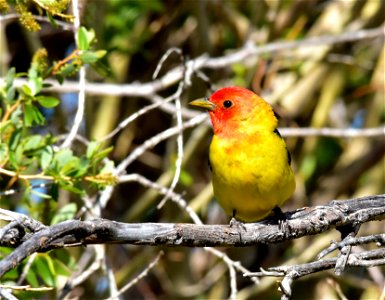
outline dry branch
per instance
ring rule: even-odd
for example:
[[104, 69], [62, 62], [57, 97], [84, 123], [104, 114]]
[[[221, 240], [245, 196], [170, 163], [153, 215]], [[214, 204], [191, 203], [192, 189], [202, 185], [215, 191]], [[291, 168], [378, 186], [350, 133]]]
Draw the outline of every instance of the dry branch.
[[[325, 259], [297, 265], [273, 267], [266, 270], [261, 269], [261, 272], [249, 273], [244, 274], [244, 276], [251, 277], [263, 277], [267, 276], [280, 277], [284, 277], [280, 284], [279, 284], [282, 295], [281, 300], [289, 299], [292, 295], [292, 285], [294, 280], [315, 273], [334, 268], [338, 263], [338, 258], [329, 258]], [[384, 257], [385, 253], [385, 249], [380, 249], [365, 251], [358, 253], [354, 253], [349, 256], [347, 260], [347, 266], [352, 267], [371, 267], [384, 265], [385, 261]]]
[[[379, 37], [383, 38], [385, 34], [385, 26], [380, 26], [378, 28], [345, 32], [338, 35], [328, 35], [308, 38], [297, 41], [280, 41], [269, 43], [265, 45], [255, 45], [255, 43], [250, 41], [241, 48], [233, 52], [220, 57], [210, 57], [205, 54], [187, 62], [186, 67], [194, 72], [196, 72], [205, 68], [210, 69], [218, 69], [230, 66], [235, 63], [245, 61], [245, 59], [254, 58], [266, 53], [274, 53], [301, 47], [312, 47], [322, 45], [331, 45], [365, 39], [370, 39]], [[143, 97], [153, 96], [157, 93], [173, 85], [183, 79], [184, 73], [184, 66], [178, 66], [168, 72], [162, 77], [151, 82], [145, 83], [136, 82], [128, 84], [86, 83], [83, 90], [90, 95], [111, 95], [120, 96]], [[61, 93], [72, 92], [80, 92], [80, 87], [78, 82], [66, 81], [60, 86], [57, 81], [48, 79], [46, 82], [52, 86], [48, 90]], [[16, 86], [20, 86], [26, 83], [26, 79], [15, 79]]]
[[23, 259], [36, 252], [44, 252], [52, 249], [91, 244], [128, 244], [157, 246], [161, 245], [172, 246], [205, 247], [219, 246], [234, 247], [255, 245], [261, 243], [277, 243], [302, 237], [321, 233], [336, 227], [353, 226], [370, 221], [382, 219], [385, 212], [385, 195], [377, 195], [354, 199], [341, 201], [334, 200], [323, 206], [305, 208], [292, 212], [287, 212], [285, 226], [280, 226], [273, 218], [257, 223], [248, 223], [242, 228], [223, 225], [172, 224], [162, 223], [139, 223], [135, 224], [123, 223], [102, 219], [96, 219], [87, 221], [73, 220], [66, 221], [43, 229], [33, 234], [26, 233], [17, 243], [13, 237], [13, 244], [3, 238], [0, 242], [0, 246], [17, 247], [14, 251], [0, 262], [0, 277], [5, 273], [19, 264]]

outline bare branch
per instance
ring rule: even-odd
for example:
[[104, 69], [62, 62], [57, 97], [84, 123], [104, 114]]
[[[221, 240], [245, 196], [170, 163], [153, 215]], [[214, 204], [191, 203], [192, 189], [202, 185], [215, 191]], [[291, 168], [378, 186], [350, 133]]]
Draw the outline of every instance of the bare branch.
[[162, 251], [160, 251], [156, 257], [141, 273], [128, 283], [122, 288], [120, 289], [118, 293], [106, 299], [107, 300], [117, 299], [120, 296], [134, 285], [141, 279], [147, 275], [150, 270], [155, 267], [155, 266], [159, 261], [159, 259], [163, 256], [164, 252]]
[[[194, 72], [204, 68], [217, 69], [229, 66], [235, 63], [243, 61], [247, 58], [257, 57], [262, 54], [268, 53], [272, 53], [284, 50], [321, 45], [329, 45], [365, 39], [369, 39], [384, 36], [385, 27], [382, 26], [374, 29], [353, 31], [354, 32], [347, 32], [337, 35], [329, 35], [309, 38], [297, 41], [280, 41], [263, 45], [256, 45], [252, 42], [246, 43], [244, 47], [221, 57], [211, 58], [206, 55], [203, 55], [188, 62]], [[147, 83], [113, 84], [87, 83], [84, 88], [86, 94], [101, 95], [129, 96], [136, 97], [147, 97], [155, 94], [180, 81], [183, 77], [183, 67], [179, 66], [171, 70], [159, 79]], [[80, 88], [78, 82], [65, 81], [61, 86], [54, 80], [48, 80], [45, 82], [53, 85], [48, 90], [59, 92], [79, 92]], [[19, 87], [26, 82], [24, 79], [17, 79], [14, 84]], [[284, 56], [287, 52], [279, 54]]]
[[[79, 71], [79, 80], [78, 87], [79, 85], [78, 97], [78, 101], [77, 110], [75, 116], [74, 123], [67, 137], [64, 141], [61, 146], [63, 148], [69, 147], [72, 143], [76, 136], [83, 120], [85, 109], [85, 100], [86, 94], [85, 90], [86, 82], [86, 66], [83, 65]], [[78, 42], [76, 36], [81, 24], [80, 19], [79, 4], [78, 0], [72, 0], [72, 6], [74, 17], [74, 38], [77, 44]]]
[[59, 296], [60, 299], [62, 299], [77, 286], [81, 284], [97, 271], [101, 268], [105, 255], [105, 245], [92, 245], [92, 249], [95, 254], [91, 264], [86, 268], [78, 272], [73, 273], [71, 277], [67, 281]]
[[[337, 264], [338, 258], [330, 258], [322, 260], [297, 265], [273, 267], [266, 270], [261, 269], [261, 272], [249, 273], [243, 275], [247, 277], [262, 277], [264, 276], [285, 277], [280, 284], [280, 289], [283, 295], [281, 299], [288, 299], [291, 295], [291, 286], [295, 279], [318, 272], [334, 268]], [[371, 267], [383, 265], [385, 264], [385, 248], [350, 254], [347, 261], [347, 266], [354, 267]]]
[[8, 290], [4, 288], [0, 287], [0, 297], [5, 299], [8, 300], [19, 300], [14, 296], [13, 296], [11, 292]]
[[321, 252], [317, 257], [317, 259], [320, 259], [324, 257], [330, 253], [336, 250], [348, 245], [353, 246], [366, 244], [373, 243], [377, 243], [379, 247], [380, 246], [385, 245], [385, 234], [377, 234], [373, 235], [360, 237], [348, 237], [343, 240], [344, 241], [338, 242], [332, 241], [332, 245]]
[[385, 136], [385, 126], [381, 126], [373, 128], [304, 128], [306, 127], [299, 128], [280, 128], [279, 130], [282, 136], [289, 137], [300, 137], [315, 136], [336, 137], [345, 138], [368, 137], [378, 137]]
[[[124, 171], [127, 167], [130, 164], [138, 157], [144, 153], [148, 149], [153, 147], [162, 141], [170, 137], [178, 134], [179, 130], [178, 126], [168, 128], [168, 129], [156, 135], [145, 141], [142, 145], [138, 147], [133, 151], [121, 162], [117, 168], [117, 170], [119, 173]], [[195, 126], [203, 121], [207, 117], [206, 114], [199, 114], [199, 115], [190, 120], [183, 123], [182, 129], [184, 130]]]
[[[72, 220], [63, 222], [41, 230], [32, 235], [9, 255], [0, 262], [0, 277], [32, 253], [46, 251], [57, 248], [75, 245], [121, 243], [139, 245], [157, 245], [198, 247], [219, 246], [225, 246], [230, 247], [255, 245], [259, 243], [277, 243], [302, 237], [308, 235], [318, 234], [336, 227], [382, 219], [385, 213], [385, 194], [341, 201], [331, 201], [327, 205], [308, 208], [286, 213], [287, 220], [285, 228], [281, 228], [275, 220], [267, 220], [257, 223], [244, 224], [246, 230], [240, 234], [239, 230], [225, 225], [166, 224], [156, 223], [144, 223], [132, 224], [122, 223], [101, 219], [97, 219], [86, 221]], [[14, 245], [5, 245], [0, 240], [0, 245], [12, 247]]]
[[[190, 85], [191, 80], [186, 76], [187, 73], [191, 75], [193, 72], [188, 72], [186, 68], [184, 71], [185, 76], [183, 80], [180, 82], [177, 90], [174, 97], [175, 99], [176, 116], [178, 133], [177, 136], [177, 158], [175, 162], [175, 170], [173, 178], [170, 186], [167, 192], [164, 197], [160, 202], [156, 208], [161, 209], [170, 197], [170, 193], [171, 194], [175, 188], [178, 182], [180, 177], [184, 152], [183, 145], [183, 127], [182, 108], [180, 98], [184, 88], [188, 81]], [[182, 51], [179, 49], [174, 49], [179, 55], [183, 62], [184, 58], [182, 55]]]
[[[223, 57], [213, 58], [205, 62], [205, 67], [210, 68], [218, 68], [227, 66], [234, 63], [242, 61], [248, 58], [257, 56], [266, 53], [274, 53], [280, 51], [298, 48], [309, 47], [321, 45], [330, 45], [363, 39], [376, 38], [374, 37], [384, 36], [385, 32], [385, 27], [382, 26], [378, 28], [367, 30], [361, 30], [350, 32], [345, 32], [341, 34], [332, 36], [332, 35], [313, 37], [297, 41], [281, 41], [275, 42], [261, 46], [255, 45], [255, 42], [250, 41], [242, 48], [235, 52]], [[280, 53], [280, 55], [286, 55], [290, 53], [286, 52], [284, 53]]]
[[0, 219], [3, 220], [10, 221], [14, 221], [21, 225], [22, 226], [33, 232], [37, 232], [47, 227], [40, 222], [29, 217], [29, 216], [19, 213], [3, 209], [0, 208]]

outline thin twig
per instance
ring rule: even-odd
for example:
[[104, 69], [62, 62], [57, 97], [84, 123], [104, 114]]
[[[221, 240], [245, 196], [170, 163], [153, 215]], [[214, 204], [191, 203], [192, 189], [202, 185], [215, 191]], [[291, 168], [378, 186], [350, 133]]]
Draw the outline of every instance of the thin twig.
[[385, 136], [385, 126], [381, 126], [373, 128], [303, 128], [305, 127], [299, 128], [280, 128], [279, 130], [282, 136], [287, 137], [299, 137], [320, 136], [342, 138], [348, 138], [371, 137], [378, 137]]
[[[71, 291], [75, 287], [81, 284], [86, 280], [93, 274], [98, 270], [101, 268], [105, 255], [105, 245], [95, 245], [91, 248], [93, 248], [95, 253], [95, 257], [90, 266], [84, 270], [75, 277], [74, 277], [67, 281], [65, 288], [61, 291], [63, 294], [62, 296], [67, 293]], [[64, 297], [59, 297], [62, 298]]]
[[[362, 30], [347, 32], [337, 35], [328, 35], [308, 38], [296, 41], [280, 41], [271, 43], [264, 45], [256, 45], [251, 42], [246, 43], [244, 47], [236, 50], [233, 52], [220, 57], [213, 58], [203, 55], [188, 62], [192, 64], [194, 72], [205, 68], [214, 69], [218, 69], [230, 66], [236, 63], [243, 61], [247, 58], [257, 57], [262, 54], [271, 53], [291, 49], [309, 47], [320, 45], [331, 45], [335, 44], [379, 37], [383, 37], [385, 33], [385, 27], [381, 26], [374, 29]], [[117, 84], [95, 83], [89, 83], [84, 87], [86, 94], [103, 95], [128, 96], [139, 97], [147, 97], [155, 94], [180, 81], [183, 77], [183, 68], [179, 66], [171, 70], [159, 79], [146, 83]], [[54, 80], [45, 81], [53, 85], [48, 90], [59, 92], [79, 92], [79, 85], [77, 82], [65, 81], [61, 86]], [[25, 83], [25, 80], [17, 79], [14, 84], [21, 85]], [[279, 54], [282, 56], [287, 52], [283, 52]]]
[[[137, 182], [146, 187], [151, 188], [156, 190], [163, 195], [167, 194], [168, 190], [167, 188], [160, 185], [156, 183], [151, 181], [145, 177], [139, 174], [130, 174], [126, 175], [119, 176], [119, 183], [128, 182]], [[195, 224], [203, 225], [203, 223], [200, 219], [196, 212], [191, 209], [187, 204], [186, 200], [185, 200], [178, 194], [172, 191], [168, 194], [172, 201], [178, 204], [189, 216]]]
[[[104, 256], [103, 268], [107, 274], [107, 276], [109, 284], [109, 290], [111, 297], [112, 300], [117, 300], [119, 299], [117, 293], [118, 295], [118, 290], [116, 280], [114, 273], [114, 271], [110, 265], [108, 261], [108, 257], [106, 256]], [[117, 296], [112, 296], [115, 295]]]
[[7, 300], [18, 300], [18, 298], [17, 298], [7, 289], [0, 287], [0, 298], [3, 298]]
[[[166, 140], [170, 137], [178, 134], [179, 130], [178, 126], [174, 126], [163, 131], [147, 140], [140, 146], [139, 146], [126, 157], [116, 168], [119, 174], [123, 173], [127, 166], [131, 164], [135, 160], [147, 150], [153, 147], [162, 141]], [[201, 114], [183, 123], [182, 129], [184, 130], [195, 126], [201, 123], [205, 119], [207, 118], [206, 114]]]
[[[17, 13], [10, 13], [12, 14], [0, 15], [0, 23], [3, 22], [9, 22], [15, 20], [20, 19], [21, 15]], [[68, 22], [57, 20], [55, 20], [55, 24], [61, 27], [61, 29], [66, 30], [72, 31], [74, 28], [73, 24]], [[38, 15], [32, 15], [32, 17], [36, 20], [41, 22], [45, 22], [51, 24], [51, 20], [47, 17]]]
[[111, 300], [116, 299], [129, 289], [134, 285], [138, 283], [138, 281], [145, 277], [157, 264], [164, 253], [163, 251], [160, 251], [154, 260], [139, 274], [132, 280], [125, 285], [115, 294], [110, 297], [105, 299], [106, 300]]
[[[85, 99], [86, 91], [85, 93], [86, 81], [86, 66], [80, 66], [79, 75], [79, 79], [78, 104], [77, 109], [74, 120], [74, 123], [67, 137], [62, 144], [60, 148], [65, 148], [70, 147], [78, 132], [80, 127], [83, 120], [85, 109]], [[78, 0], [72, 0], [72, 4], [74, 19], [74, 37], [76, 42], [78, 43], [76, 36], [81, 24], [80, 19], [79, 3]]]
[[99, 140], [104, 141], [113, 137], [122, 130], [139, 117], [149, 112], [154, 109], [159, 107], [163, 105], [169, 101], [172, 101], [172, 98], [168, 98], [163, 102], [156, 102], [142, 108], [131, 115], [118, 124], [112, 131]]
[[[170, 186], [167, 192], [164, 197], [160, 202], [156, 208], [161, 209], [169, 198], [171, 193], [175, 188], [179, 180], [181, 172], [184, 152], [183, 145], [183, 124], [181, 103], [180, 98], [185, 85], [187, 80], [185, 75], [184, 78], [184, 79], [180, 81], [178, 88], [174, 95], [176, 112], [177, 126], [178, 131], [177, 138], [177, 158], [175, 162], [175, 170], [173, 178]], [[180, 56], [183, 61], [182, 51], [179, 49], [174, 49]], [[185, 74], [188, 72], [185, 70]]]
[[54, 289], [54, 287], [39, 287], [35, 288], [30, 286], [31, 285], [16, 285], [0, 284], [0, 288], [15, 290], [21, 291], [19, 290], [32, 291], [49, 291]]
[[365, 236], [357, 237], [348, 237], [343, 240], [339, 242], [337, 242], [333, 241], [331, 246], [330, 246], [322, 251], [317, 257], [317, 259], [320, 259], [324, 257], [330, 253], [347, 245], [354, 246], [372, 243], [376, 243], [379, 245], [385, 245], [385, 234], [376, 234], [374, 235]]

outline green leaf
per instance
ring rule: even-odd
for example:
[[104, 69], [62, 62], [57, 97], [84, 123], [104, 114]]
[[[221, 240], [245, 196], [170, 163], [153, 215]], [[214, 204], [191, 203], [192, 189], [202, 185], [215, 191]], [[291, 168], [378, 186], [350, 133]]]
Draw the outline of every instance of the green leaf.
[[55, 269], [57, 274], [60, 275], [67, 277], [70, 276], [71, 272], [73, 271], [67, 264], [60, 260], [55, 258], [53, 258], [53, 261]]
[[90, 29], [89, 31], [84, 27], [80, 27], [78, 32], [77, 37], [78, 48], [81, 50], [87, 50], [89, 49], [91, 44], [95, 37], [95, 33], [93, 29]]
[[112, 146], [97, 152], [93, 158], [95, 162], [96, 161], [98, 162], [100, 161], [106, 157], [107, 157], [107, 156], [113, 149], [113, 147]]
[[91, 141], [88, 145], [86, 153], [86, 157], [90, 159], [94, 156], [94, 154], [98, 151], [100, 147], [100, 143], [99, 143], [95, 141]]
[[32, 92], [30, 87], [26, 84], [23, 84], [21, 88], [24, 94], [28, 96], [32, 96]]
[[91, 64], [96, 62], [104, 56], [106, 55], [107, 51], [103, 50], [99, 50], [94, 52], [92, 51], [85, 51], [80, 54], [80, 58], [84, 64]]
[[59, 210], [53, 217], [51, 221], [51, 225], [52, 225], [68, 220], [73, 219], [77, 211], [77, 207], [76, 203], [68, 203], [60, 209]]
[[33, 194], [43, 199], [51, 199], [51, 196], [44, 193], [37, 191], [39, 190], [32, 189], [31, 192], [31, 194]]
[[107, 53], [107, 51], [105, 50], [96, 50], [98, 51], [94, 51], [94, 53], [98, 58], [99, 59], [103, 58]]
[[7, 73], [6, 78], [7, 88], [8, 88], [13, 85], [14, 77], [15, 79], [16, 70], [13, 66], [12, 69], [11, 67]]
[[27, 127], [31, 127], [33, 125], [41, 125], [45, 123], [45, 119], [43, 115], [41, 113], [38, 108], [34, 106], [29, 104], [25, 104], [24, 107], [24, 120], [25, 124]]
[[66, 176], [71, 176], [69, 177], [75, 176], [79, 169], [80, 163], [80, 159], [76, 157], [71, 157], [73, 158], [61, 167], [60, 173]]
[[22, 137], [22, 128], [17, 128], [12, 134], [10, 139], [9, 142], [9, 148], [12, 152], [13, 151], [16, 149], [20, 142]]
[[93, 52], [89, 51], [85, 51], [80, 54], [80, 58], [81, 60], [84, 64], [88, 64], [96, 62], [99, 59], [97, 55]]
[[73, 154], [72, 150], [65, 148], [66, 149], [62, 149], [56, 153], [54, 159], [60, 169], [61, 168], [66, 164], [74, 157]]
[[43, 79], [40, 77], [33, 77], [28, 81], [28, 85], [31, 91], [32, 96], [38, 95], [37, 94], [41, 91], [43, 83]]
[[67, 181], [64, 185], [61, 181], [61, 183], [60, 187], [65, 190], [69, 191], [73, 193], [81, 195], [85, 193], [84, 192], [83, 190], [76, 187], [72, 185], [70, 185]]
[[50, 146], [46, 146], [42, 151], [40, 161], [41, 166], [43, 170], [47, 169], [51, 162], [53, 158], [54, 152], [53, 153], [53, 148]]
[[31, 135], [33, 136], [26, 137], [24, 140], [24, 151], [33, 150], [39, 147], [41, 144], [43, 140], [43, 137], [40, 135]]
[[10, 87], [7, 91], [6, 98], [8, 102], [12, 102], [15, 98], [15, 89], [14, 87]]
[[88, 159], [86, 157], [82, 157], [79, 159], [79, 163], [77, 167], [77, 171], [76, 174], [73, 174], [74, 177], [82, 177], [86, 175], [90, 166], [89, 163], [90, 163]]
[[[64, 77], [67, 77], [72, 75], [78, 70], [79, 66], [78, 66], [73, 63], [71, 63], [66, 65], [61, 68], [60, 69], [60, 75], [63, 77], [61, 78], [57, 76], [56, 76], [59, 81], [62, 80], [64, 80]], [[63, 81], [59, 82], [62, 83], [62, 82]]]
[[58, 200], [59, 192], [59, 185], [55, 183], [51, 185], [50, 194], [53, 200], [56, 201]]
[[36, 273], [34, 269], [30, 269], [27, 274], [26, 278], [28, 283], [33, 287], [39, 287], [39, 283]]
[[37, 270], [39, 277], [43, 280], [46, 285], [51, 286], [55, 286], [55, 278], [50, 269], [50, 267], [47, 261], [44, 257], [47, 254], [39, 254], [36, 258], [34, 262], [36, 270]]
[[9, 151], [9, 161], [13, 167], [14, 169], [18, 169], [19, 167], [19, 161], [18, 156], [15, 151], [11, 151], [10, 153]]
[[44, 107], [48, 108], [52, 108], [56, 106], [60, 103], [60, 100], [55, 97], [45, 96], [39, 96], [35, 98], [39, 103], [41, 105]]
[[63, 84], [64, 80], [64, 76], [62, 74], [58, 73], [56, 75], [55, 73], [56, 80], [61, 84]]
[[30, 127], [34, 123], [34, 119], [33, 106], [28, 104], [25, 104], [24, 107], [24, 122], [27, 127]]

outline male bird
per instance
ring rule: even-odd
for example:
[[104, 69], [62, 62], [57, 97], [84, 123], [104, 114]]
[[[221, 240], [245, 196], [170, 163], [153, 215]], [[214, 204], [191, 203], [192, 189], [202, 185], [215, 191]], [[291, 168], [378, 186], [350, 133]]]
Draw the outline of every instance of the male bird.
[[214, 194], [217, 200], [228, 214], [240, 220], [248, 222], [257, 221], [267, 216], [276, 208], [282, 206], [287, 199], [292, 195], [295, 189], [295, 177], [290, 166], [291, 159], [285, 143], [277, 129], [277, 119], [270, 105], [260, 97], [251, 91], [240, 87], [226, 87], [215, 92], [210, 98], [200, 99], [191, 102], [189, 104], [207, 109], [209, 113], [213, 127], [214, 135], [210, 146], [209, 161], [212, 172]]

